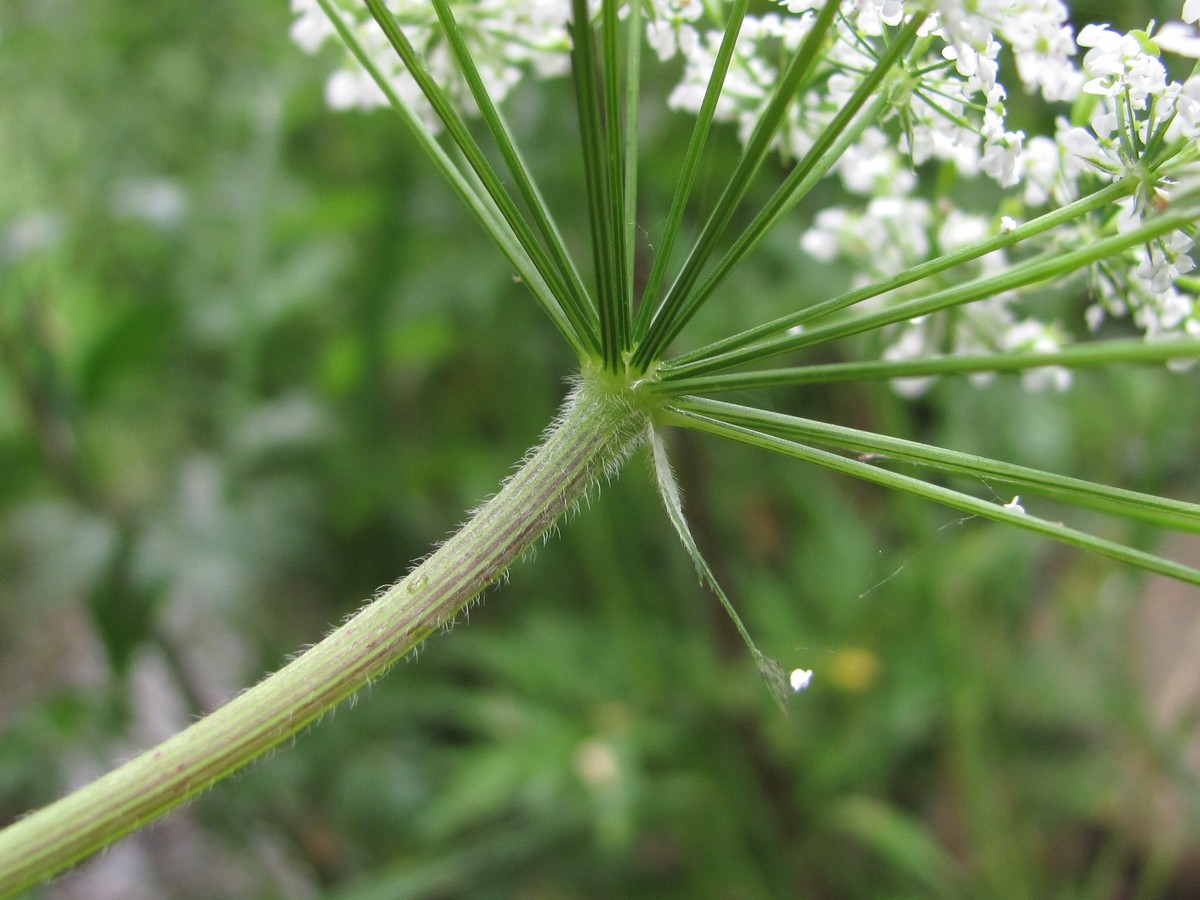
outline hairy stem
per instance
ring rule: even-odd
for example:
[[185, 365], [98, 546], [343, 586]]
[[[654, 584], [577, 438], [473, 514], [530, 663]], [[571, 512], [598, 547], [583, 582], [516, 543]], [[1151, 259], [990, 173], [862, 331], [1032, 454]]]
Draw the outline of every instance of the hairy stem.
[[329, 636], [268, 678], [180, 733], [88, 785], [0, 831], [0, 896], [7, 896], [51, 876], [154, 819], [242, 767], [309, 724], [374, 679], [462, 609], [568, 511], [604, 476], [613, 472], [644, 437], [646, 417], [628, 388], [597, 375], [582, 381], [543, 440], [496, 495], [424, 562]]

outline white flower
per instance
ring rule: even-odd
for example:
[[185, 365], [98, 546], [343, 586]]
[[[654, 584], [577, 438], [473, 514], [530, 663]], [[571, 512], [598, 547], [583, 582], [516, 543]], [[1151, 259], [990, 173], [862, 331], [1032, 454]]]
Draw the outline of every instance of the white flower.
[[325, 85], [325, 99], [328, 106], [333, 110], [370, 109], [384, 105], [387, 101], [385, 96], [370, 75], [360, 70], [339, 69], [332, 74]]
[[[475, 1], [456, 5], [455, 15], [469, 41], [471, 54], [494, 101], [500, 102], [527, 71], [544, 78], [567, 73], [569, 67], [567, 25], [569, 6], [556, 0], [533, 0], [523, 3]], [[388, 6], [433, 77], [463, 112], [478, 112], [448, 48], [432, 7], [422, 0], [389, 0]], [[338, 6], [337, 13], [354, 33], [391, 84], [433, 130], [440, 125], [376, 23], [359, 4], [352, 10]], [[336, 109], [371, 108], [386, 105], [386, 98], [354, 62], [348, 60], [331, 77], [326, 87], [326, 101]], [[290, 0], [294, 18], [291, 30], [292, 40], [311, 53], [337, 33], [315, 0]], [[699, 7], [698, 0], [678, 0], [684, 6]]]
[[1167, 22], [1154, 34], [1153, 39], [1160, 49], [1184, 57], [1194, 59], [1200, 58], [1200, 35], [1195, 28], [1190, 28], [1178, 22]]
[[1151, 247], [1148, 255], [1143, 247], [1141, 254], [1143, 259], [1135, 270], [1136, 275], [1147, 282], [1152, 292], [1158, 294], [1167, 293], [1179, 275], [1185, 274], [1195, 269], [1195, 263], [1186, 253], [1194, 244], [1193, 239], [1181, 231], [1175, 231]]
[[938, 250], [943, 253], [951, 252], [989, 236], [991, 232], [990, 222], [986, 217], [968, 213], [951, 207], [946, 213], [937, 235]]
[[1107, 139], [1102, 143], [1093, 130], [1081, 127], [1071, 127], [1061, 118], [1056, 138], [1063, 155], [1063, 162], [1068, 175], [1077, 175], [1084, 170], [1109, 175], [1115, 179], [1124, 173], [1125, 167], [1118, 153], [1112, 146], [1112, 141]]
[[[925, 326], [926, 318], [911, 323], [902, 331], [899, 339], [884, 350], [883, 359], [893, 361], [927, 358], [936, 354], [936, 348], [930, 346]], [[937, 380], [936, 376], [893, 378], [889, 383], [891, 387], [898, 395], [908, 398], [919, 397], [929, 389]]]
[[1071, 61], [1075, 48], [1067, 6], [1060, 0], [938, 0], [942, 32], [961, 58], [966, 46], [986, 55], [986, 49], [994, 39], [1011, 47], [1021, 82], [1028, 90], [1039, 89], [1047, 100], [1073, 100], [1083, 80]]
[[694, 50], [700, 38], [692, 24], [703, 14], [703, 4], [698, 0], [656, 0], [652, 5], [653, 12], [646, 26], [647, 40], [662, 62], [674, 57], [677, 49], [686, 56]]
[[960, 75], [968, 78], [975, 77], [983, 86], [985, 90], [989, 90], [994, 86], [998, 68], [997, 58], [1001, 47], [1000, 43], [990, 39], [982, 48], [957, 43], [944, 47], [941, 52], [945, 59], [955, 62], [956, 69]]
[[902, 0], [883, 0], [879, 5], [879, 16], [881, 21], [887, 25], [894, 26], [899, 24], [903, 16], [904, 11]]
[[[1037, 319], [1028, 318], [1012, 325], [1005, 334], [1002, 341], [1003, 349], [1010, 352], [1052, 352], [1062, 346], [1058, 335], [1052, 326]], [[1061, 366], [1044, 366], [1022, 372], [1022, 383], [1026, 390], [1034, 392], [1051, 387], [1061, 392], [1069, 388], [1073, 380], [1071, 371]], [[1019, 501], [1019, 496], [1012, 503]]]
[[1012, 500], [1005, 504], [1003, 504], [1003, 508], [1020, 514], [1024, 514], [1027, 512], [1020, 503], [1020, 496], [1019, 495], [1012, 497]]
[[1175, 97], [1175, 117], [1168, 132], [1168, 140], [1180, 137], [1194, 140], [1200, 138], [1200, 76], [1193, 76], [1181, 85]]
[[840, 251], [839, 242], [839, 233], [849, 219], [847, 210], [836, 207], [830, 207], [820, 211], [817, 215], [814, 225], [803, 234], [800, 241], [801, 248], [816, 259], [825, 262], [831, 262], [836, 259]]
[[315, 0], [291, 0], [290, 8], [295, 18], [289, 30], [290, 38], [306, 52], [313, 53], [328, 39], [336, 34], [336, 30], [324, 12]]
[[798, 693], [803, 691], [810, 686], [813, 676], [813, 670], [801, 669], [797, 668], [790, 673], [789, 680], [793, 692]]
[[1196, 22], [1200, 17], [1200, 0], [1185, 0], [1182, 11], [1181, 17], [1185, 23], [1191, 24]]
[[1037, 134], [1026, 143], [1021, 157], [1022, 175], [1024, 186], [1023, 201], [1030, 206], [1040, 206], [1053, 196], [1060, 195], [1063, 184], [1060, 148], [1054, 139]]
[[881, 129], [871, 127], [867, 129], [856, 143], [847, 149], [837, 163], [837, 172], [848, 191], [868, 196], [872, 195], [899, 196], [911, 192], [915, 186], [916, 178], [909, 163], [895, 151], [893, 141]]
[[839, 207], [828, 207], [817, 214], [813, 225], [801, 238], [802, 249], [819, 259], [829, 261], [839, 256], [852, 261], [864, 276], [882, 277], [892, 275], [926, 258], [930, 251], [927, 231], [932, 213], [927, 201], [915, 197], [875, 197], [864, 210], [851, 212]]
[[1131, 35], [1111, 31], [1107, 25], [1088, 24], [1080, 32], [1076, 42], [1081, 46], [1090, 47], [1083, 61], [1085, 72], [1092, 77], [1082, 88], [1085, 92], [1107, 97], [1127, 96], [1134, 110], [1145, 109], [1148, 96], [1161, 93], [1165, 89], [1167, 81], [1166, 69], [1158, 58], [1146, 52], [1138, 39]]
[[1021, 154], [1024, 135], [1021, 131], [1004, 133], [995, 139], [990, 139], [986, 142], [983, 155], [980, 161], [980, 169], [993, 178], [1003, 187], [1009, 187], [1019, 183], [1018, 165]]
[[666, 61], [675, 55], [677, 48], [675, 31], [670, 22], [662, 20], [647, 22], [646, 38], [647, 42], [656, 53], [660, 61]]

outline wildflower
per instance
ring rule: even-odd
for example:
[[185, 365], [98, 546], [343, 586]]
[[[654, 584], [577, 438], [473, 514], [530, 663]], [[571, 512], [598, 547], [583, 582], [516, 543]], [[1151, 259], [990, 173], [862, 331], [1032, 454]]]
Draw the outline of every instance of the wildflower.
[[813, 671], [811, 670], [797, 668], [792, 671], [789, 676], [789, 681], [792, 691], [796, 693], [802, 692], [810, 686], [813, 676]]
[[700, 35], [693, 25], [703, 14], [703, 6], [700, 0], [656, 0], [652, 4], [652, 14], [646, 28], [647, 43], [654, 49], [660, 61], [667, 61], [680, 52], [686, 57], [695, 50]]
[[1194, 28], [1188, 28], [1180, 22], [1167, 22], [1153, 35], [1153, 42], [1160, 50], [1188, 58], [1195, 59], [1200, 58], [1200, 36]]
[[295, 18], [289, 32], [291, 39], [305, 51], [313, 54], [328, 40], [336, 36], [336, 28], [315, 0], [291, 0], [290, 9]]

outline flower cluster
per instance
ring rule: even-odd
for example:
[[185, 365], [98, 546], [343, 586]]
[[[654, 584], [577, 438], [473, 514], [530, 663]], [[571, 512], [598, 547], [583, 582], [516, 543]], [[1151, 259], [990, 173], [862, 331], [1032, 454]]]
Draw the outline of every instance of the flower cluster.
[[[802, 248], [817, 259], [851, 258], [856, 261], [854, 287], [883, 280], [936, 255], [950, 253], [1011, 225], [1007, 222], [969, 213], [947, 205], [934, 205], [921, 198], [905, 195], [873, 197], [861, 211], [838, 206], [821, 210], [801, 240]], [[1064, 337], [1056, 325], [1018, 314], [1015, 293], [1005, 291], [963, 308], [955, 318], [926, 315], [892, 327], [883, 357], [895, 361], [924, 358], [945, 353], [968, 354], [989, 352], [1052, 351], [1061, 345]], [[1057, 366], [1028, 370], [1021, 378], [1031, 391], [1051, 386], [1061, 390], [1071, 385], [1070, 371]], [[957, 275], [984, 276], [999, 273], [1009, 264], [1005, 252], [996, 251], [977, 260]], [[932, 377], [895, 379], [892, 387], [905, 396], [919, 395], [935, 381]], [[977, 385], [991, 381], [991, 373], [978, 373], [970, 378]], [[876, 303], [890, 302], [898, 298], [887, 294]]]
[[[837, 168], [847, 191], [870, 196], [865, 207], [823, 209], [800, 244], [817, 259], [850, 261], [860, 280], [884, 278], [939, 253], [951, 252], [962, 237], [1005, 228], [1003, 219], [965, 215], [940, 197], [936, 205], [915, 195], [917, 179], [911, 166], [934, 158], [953, 165], [958, 176], [988, 175], [1005, 187], [1019, 187], [1023, 212], [1033, 214], [1046, 203], [1066, 204], [1107, 183], [1127, 178], [1138, 186], [1128, 198], [1055, 232], [1055, 247], [1083, 246], [1108, 234], [1134, 228], [1169, 202], [1176, 185], [1200, 174], [1200, 76], [1194, 71], [1184, 82], [1171, 81], [1162, 54], [1194, 59], [1200, 56], [1200, 34], [1183, 23], [1167, 23], [1152, 36], [1145, 33], [1121, 34], [1104, 25], [1086, 25], [1075, 38], [1066, 22], [1066, 8], [1055, 0], [972, 4], [969, 16], [959, 4], [945, 0], [927, 33], [941, 43], [940, 55], [955, 64], [953, 70], [939, 69], [927, 60], [908, 64], [923, 75], [907, 106], [895, 105], [892, 115], [902, 122], [897, 141], [872, 128], [843, 157]], [[1093, 267], [1088, 284], [1095, 300], [1085, 319], [1093, 331], [1108, 317], [1128, 316], [1151, 339], [1182, 333], [1200, 335], [1200, 313], [1192, 252], [1196, 231], [1180, 229]], [[899, 359], [985, 350], [1054, 350], [1065, 336], [1058, 327], [1019, 312], [1018, 297], [1009, 293], [960, 309], [952, 325], [923, 318], [894, 329], [885, 357]], [[1075, 101], [1075, 120], [1060, 116], [1053, 138], [1005, 129], [1004, 90], [998, 79], [999, 38], [1010, 46], [1022, 84], [1050, 101]], [[1027, 386], [1069, 384], [1067, 371], [1042, 368], [1026, 375]], [[925, 388], [930, 379], [897, 381], [896, 388], [909, 394]], [[979, 262], [991, 271], [1006, 264], [999, 251]], [[1194, 24], [1200, 2], [1189, 0], [1183, 16]], [[877, 30], [872, 20], [858, 39], [871, 41]]]
[[[848, 194], [868, 198], [860, 208], [834, 207], [819, 211], [801, 246], [816, 257], [849, 261], [864, 277], [887, 275], [963, 244], [963, 236], [1000, 232], [1009, 218], [962, 213], [944, 196], [935, 205], [923, 197], [920, 174], [933, 167], [960, 180], [984, 175], [1012, 193], [1004, 212], [1027, 219], [1049, 204], [1064, 205], [1117, 180], [1133, 185], [1123, 203], [1090, 214], [1053, 232], [1054, 247], [1079, 246], [1138, 225], [1172, 200], [1180, 185], [1200, 175], [1200, 73], [1173, 81], [1165, 57], [1186, 61], [1200, 57], [1200, 0], [1186, 0], [1182, 18], [1152, 32], [1121, 33], [1105, 25], [1088, 25], [1074, 35], [1063, 0], [843, 0], [833, 25], [823, 36], [821, 55], [793, 99], [773, 145], [785, 161], [800, 159], [823, 137], [908, 22], [921, 19], [915, 43], [883, 77], [872, 122], [850, 126], [854, 136], [832, 169]], [[1094, 329], [1109, 317], [1127, 316], [1151, 338], [1181, 333], [1200, 334], [1192, 225], [1092, 267], [1089, 284], [1094, 300], [1086, 321]], [[467, 0], [454, 4], [454, 13], [493, 98], [500, 101], [527, 72], [540, 78], [568, 71], [569, 5], [565, 0]], [[773, 9], [744, 19], [714, 117], [735, 124], [740, 138], [747, 141], [779, 82], [786, 62], [816, 26], [821, 3], [810, 0], [775, 0]], [[922, 320], [895, 329], [887, 355], [900, 356], [1055, 347], [1061, 330], [1020, 311], [1019, 298], [1005, 294], [963, 309], [950, 325]], [[644, 0], [645, 42], [662, 62], [682, 58], [684, 74], [667, 101], [674, 110], [699, 110], [721, 45], [729, 3], [718, 0]], [[430, 5], [422, 0], [387, 0], [387, 7], [451, 99], [469, 114], [475, 107], [458, 74]], [[437, 128], [428, 108], [373, 20], [353, 0], [320, 0], [333, 5], [377, 61], [400, 96]], [[1031, 135], [1008, 124], [1001, 59], [1012, 59], [1019, 86], [1062, 108], [1054, 135]], [[326, 88], [331, 106], [370, 108], [385, 99], [368, 74], [351, 64], [335, 71]], [[313, 51], [335, 32], [317, 0], [292, 0], [294, 40]], [[1007, 264], [1003, 252], [978, 261], [974, 275]], [[1064, 385], [1065, 374], [1042, 372], [1028, 381]]]
[[[1061, 164], [1044, 189], [1066, 198], [1078, 192], [1082, 182], [1137, 178], [1138, 190], [1109, 217], [1108, 227], [1119, 230], [1132, 227], [1168, 204], [1180, 183], [1194, 179], [1200, 171], [1200, 74], [1195, 67], [1184, 82], [1172, 81], [1160, 56], [1164, 50], [1181, 57], [1200, 58], [1200, 34], [1180, 23], [1168, 23], [1151, 37], [1145, 32], [1123, 34], [1101, 25], [1085, 26], [1077, 42], [1088, 49], [1081, 64], [1088, 79], [1081, 89], [1093, 102], [1086, 124], [1072, 124], [1060, 118], [1056, 138]], [[1196, 280], [1184, 277], [1196, 267], [1190, 254], [1195, 242], [1195, 227], [1175, 231], [1127, 254], [1124, 267], [1112, 263], [1095, 269], [1090, 283], [1097, 302], [1088, 310], [1088, 323], [1096, 329], [1106, 317], [1128, 315], [1151, 338], [1183, 332], [1200, 336], [1200, 310]], [[1200, 8], [1191, 0], [1184, 13], [1194, 23]]]
[[[558, 0], [529, 0], [517, 4], [506, 0], [480, 0], [455, 5], [455, 15], [466, 36], [480, 74], [496, 102], [502, 101], [528, 71], [539, 77], [559, 76], [568, 72], [568, 31], [569, 4]], [[388, 0], [387, 6], [416, 50], [422, 55], [436, 81], [441, 84], [458, 107], [468, 113], [475, 112], [473, 101], [457, 70], [432, 7], [426, 0]], [[418, 88], [361, 2], [335, 0], [335, 7], [344, 24], [353, 31], [385, 73], [392, 87], [420, 114], [428, 126], [436, 130], [438, 124]], [[389, 102], [369, 73], [347, 58], [346, 64], [336, 70], [326, 84], [326, 102], [334, 109], [369, 109], [385, 106]], [[306, 51], [314, 52], [336, 36], [336, 29], [316, 0], [290, 0], [294, 17], [291, 38]]]
[[[1015, 183], [1023, 133], [1005, 129], [1005, 87], [997, 81], [1002, 40], [1012, 50], [1020, 79], [1027, 89], [1038, 89], [1047, 100], [1071, 99], [1084, 81], [1070, 62], [1075, 48], [1065, 6], [1056, 0], [1009, 0], [972, 3], [969, 13], [961, 3], [944, 0], [926, 20], [918, 51], [905, 59], [888, 80], [890, 105], [884, 116], [902, 124], [899, 148], [914, 164], [933, 159], [953, 162], [963, 173], [985, 172], [1007, 186]], [[895, 28], [913, 13], [925, 14], [921, 5], [894, 0], [854, 0], [839, 19], [819, 68], [795, 102], [791, 130], [778, 144], [785, 155], [801, 155], [826, 128], [859, 83], [872, 71]], [[745, 19], [732, 72], [717, 117], [737, 121], [740, 135], [747, 136], [779, 78], [780, 51], [793, 50], [805, 35], [820, 4], [803, 0], [780, 0], [781, 11]], [[685, 76], [669, 101], [675, 109], [697, 110], [716, 56], [720, 35], [712, 32], [688, 42]]]

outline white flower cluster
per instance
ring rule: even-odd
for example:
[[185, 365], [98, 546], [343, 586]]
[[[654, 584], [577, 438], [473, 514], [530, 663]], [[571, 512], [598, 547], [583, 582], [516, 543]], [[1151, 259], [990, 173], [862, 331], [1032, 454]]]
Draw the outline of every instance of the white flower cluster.
[[[917, 165], [931, 159], [950, 161], [965, 175], [983, 171], [1007, 187], [1017, 182], [1023, 133], [1005, 129], [1005, 89], [997, 80], [1002, 42], [1012, 49], [1022, 83], [1052, 101], [1074, 97], [1084, 80], [1070, 62], [1075, 48], [1065, 6], [1058, 0], [972, 0], [969, 11], [960, 0], [942, 0], [921, 31], [924, 53], [906, 60], [885, 82], [891, 104], [884, 116], [900, 123], [899, 150]], [[918, 5], [897, 0], [848, 0], [823, 56], [819, 70], [795, 101], [787, 130], [777, 142], [785, 156], [801, 156], [826, 128], [876, 63], [892, 30]], [[736, 121], [741, 138], [746, 139], [780, 77], [778, 61], [797, 47], [810, 28], [820, 4], [809, 0], [777, 0], [781, 11], [746, 18], [717, 118]], [[689, 42], [684, 78], [668, 102], [676, 109], [697, 111], [715, 60], [721, 34], [711, 31]], [[844, 162], [839, 169], [844, 179], [854, 166]]]
[[[1104, 210], [1055, 233], [1062, 246], [1079, 246], [1138, 223], [1168, 202], [1179, 182], [1200, 178], [1200, 73], [1173, 81], [1162, 57], [1200, 58], [1200, 0], [1185, 0], [1182, 19], [1154, 31], [1122, 34], [1105, 25], [1087, 25], [1075, 36], [1064, 0], [844, 0], [816, 65], [790, 106], [775, 147], [786, 160], [801, 157], [828, 128], [908, 19], [925, 15], [914, 50], [887, 74], [877, 93], [888, 101], [874, 126], [864, 129], [833, 168], [848, 193], [871, 198], [864, 209], [829, 208], [821, 212], [801, 244], [816, 257], [851, 261], [864, 277], [890, 274], [949, 249], [946, 235], [993, 233], [1013, 228], [1009, 217], [983, 218], [956, 212], [945, 195], [934, 206], [920, 197], [917, 167], [934, 161], [963, 179], [982, 174], [1017, 193], [1008, 212], [1071, 202], [1108, 181], [1136, 177], [1141, 189], [1116, 212]], [[1171, 234], [1095, 268], [1090, 281], [1097, 302], [1087, 316], [1093, 328], [1109, 317], [1127, 315], [1151, 337], [1181, 333], [1200, 334], [1192, 229]], [[564, 0], [460, 0], [452, 8], [484, 80], [497, 102], [527, 73], [541, 78], [568, 71], [570, 4]], [[715, 116], [735, 124], [741, 140], [747, 140], [781, 77], [783, 65], [817, 22], [818, 0], [774, 0], [774, 9], [745, 17]], [[683, 58], [683, 76], [667, 101], [674, 110], [698, 111], [717, 56], [730, 0], [642, 0], [647, 44], [661, 61]], [[1018, 313], [1012, 296], [969, 305], [956, 314], [953, 335], [930, 320], [899, 329], [887, 353], [894, 356], [1009, 348], [1050, 348], [1058, 339], [1057, 329]], [[385, 0], [400, 27], [460, 110], [475, 112], [428, 0]], [[332, 0], [399, 94], [436, 129], [430, 109], [360, 0]], [[1054, 136], [1033, 135], [1008, 127], [1000, 61], [1009, 57], [1021, 87], [1051, 103], [1074, 103], [1071, 120], [1061, 116]], [[371, 78], [351, 61], [327, 82], [327, 101], [336, 108], [369, 108], [386, 102]], [[336, 33], [315, 0], [292, 0], [294, 41], [312, 52]], [[1063, 386], [1066, 373], [1042, 372], [1029, 380]], [[1006, 263], [999, 253], [977, 264], [977, 273]], [[594, 15], [601, 0], [588, 0]]]
[[[852, 262], [858, 281], [885, 278], [933, 255], [955, 249], [945, 235], [983, 237], [992, 221], [955, 212], [941, 196], [935, 206], [913, 195], [916, 178], [908, 165], [932, 158], [953, 163], [959, 175], [987, 174], [1005, 187], [1019, 186], [1025, 207], [1068, 203], [1109, 181], [1135, 176], [1142, 186], [1134, 197], [1056, 232], [1055, 241], [1063, 248], [1083, 246], [1113, 232], [1131, 229], [1169, 201], [1176, 184], [1200, 176], [1200, 76], [1195, 68], [1184, 82], [1171, 81], [1160, 54], [1200, 58], [1200, 36], [1192, 25], [1200, 13], [1200, 0], [1187, 0], [1183, 23], [1167, 23], [1154, 34], [1120, 34], [1103, 25], [1088, 25], [1074, 38], [1066, 21], [1066, 8], [1057, 0], [974, 0], [968, 14], [960, 0], [941, 0], [938, 21], [929, 34], [945, 41], [940, 55], [954, 62], [954, 72], [921, 66], [923, 84], [912, 91], [914, 99], [928, 93], [937, 99], [895, 110], [904, 125], [896, 141], [871, 128], [842, 159], [837, 170], [847, 191], [872, 196], [857, 212], [837, 206], [820, 211], [800, 243], [811, 255], [827, 261], [839, 258]], [[1151, 339], [1182, 333], [1200, 335], [1199, 281], [1192, 277], [1195, 227], [1181, 229], [1093, 268], [1090, 285], [1096, 301], [1086, 318], [1093, 331], [1109, 316], [1128, 316]], [[884, 355], [892, 360], [990, 350], [1053, 350], [1064, 337], [1054, 325], [1017, 313], [1017, 297], [1007, 294], [959, 309], [950, 325], [942, 317], [924, 318], [896, 328]], [[1011, 47], [1022, 83], [1050, 100], [1074, 100], [1086, 115], [1075, 124], [1060, 116], [1055, 136], [1032, 136], [1004, 129], [1003, 88], [998, 81], [996, 35]], [[1026, 386], [1068, 386], [1069, 372], [1055, 368], [1026, 373]], [[932, 379], [905, 379], [894, 385], [904, 393], [919, 393]], [[980, 261], [983, 275], [1005, 265], [1000, 252]], [[963, 112], [982, 106], [982, 117], [973, 124]], [[998, 229], [1011, 230], [1014, 223], [1002, 216]], [[1087, 51], [1077, 63], [1076, 43]], [[898, 160], [894, 146], [907, 155]]]
[[[494, 102], [499, 103], [527, 73], [542, 79], [568, 73], [570, 42], [568, 31], [571, 5], [567, 0], [455, 0], [453, 13], [467, 40], [473, 58]], [[456, 68], [429, 0], [386, 0], [386, 5], [435, 78], [462, 112], [475, 113], [474, 103]], [[332, 0], [344, 23], [353, 31], [403, 99], [436, 131], [439, 125], [419, 91], [361, 0]], [[661, 59], [669, 59], [677, 52], [691, 53], [700, 38], [697, 26], [705, 12], [705, 0], [649, 0], [645, 39]], [[368, 109], [386, 106], [388, 101], [368, 73], [348, 58], [345, 65], [334, 72], [326, 86], [326, 100], [333, 109]], [[316, 0], [290, 0], [293, 19], [291, 38], [303, 49], [311, 54], [336, 37], [336, 30]], [[592, 16], [598, 12], [601, 0], [588, 0]]]
[[[736, 121], [740, 140], [747, 140], [780, 77], [779, 62], [783, 54], [795, 51], [809, 31], [813, 21], [812, 13], [796, 15], [770, 13], [762, 16], [747, 16], [742, 24], [735, 52], [715, 113], [717, 121]], [[837, 101], [838, 85], [832, 82], [827, 89], [806, 91], [791, 106], [787, 125], [776, 140], [776, 146], [787, 156], [799, 156], [811, 146], [823, 123], [827, 124], [839, 108]], [[723, 36], [719, 29], [709, 29], [684, 52], [685, 68], [683, 79], [669, 97], [668, 104], [673, 109], [694, 112], [699, 111]], [[809, 3], [792, 3], [796, 7], [809, 7]]]
[[[820, 212], [800, 243], [814, 257], [828, 262], [840, 257], [855, 260], [854, 287], [887, 278], [939, 254], [952, 252], [998, 231], [1010, 230], [1010, 224], [910, 196], [885, 196], [872, 198], [862, 211], [833, 206]], [[927, 358], [940, 355], [1056, 350], [1064, 337], [1054, 325], [1017, 313], [1016, 295], [1008, 291], [962, 307], [955, 317], [925, 316], [891, 327], [883, 358], [895, 361]], [[1072, 373], [1058, 366], [1027, 370], [1021, 378], [1028, 389], [1068, 388]], [[1009, 265], [1005, 253], [997, 251], [977, 259], [964, 273], [961, 266], [954, 279], [997, 274]], [[918, 396], [937, 380], [932, 377], [894, 379], [893, 389], [906, 396]], [[993, 378], [990, 372], [970, 376], [974, 384], [986, 384]], [[878, 305], [899, 299], [894, 293], [874, 301]]]
[[[1124, 35], [1100, 24], [1083, 27], [1077, 42], [1088, 49], [1082, 64], [1087, 79], [1082, 92], [1096, 98], [1086, 125], [1073, 125], [1060, 118], [1056, 142], [1062, 163], [1043, 189], [1066, 199], [1078, 193], [1081, 180], [1113, 180], [1133, 176], [1141, 181], [1137, 195], [1122, 203], [1110, 222], [1118, 231], [1130, 228], [1169, 203], [1178, 184], [1200, 176], [1200, 66], [1183, 83], [1171, 79], [1160, 55], [1164, 51], [1183, 58], [1200, 59], [1200, 34], [1193, 25], [1200, 13], [1198, 0], [1188, 0], [1183, 12], [1190, 25], [1167, 23], [1152, 36], [1142, 31]], [[1129, 315], [1150, 339], [1181, 333], [1200, 335], [1200, 309], [1196, 279], [1183, 278], [1194, 270], [1195, 227], [1191, 231], [1177, 230], [1127, 254], [1125, 267], [1111, 262], [1092, 271], [1092, 287], [1097, 302], [1088, 312], [1089, 326], [1096, 329], [1106, 317]]]
[[[561, 76], [569, 70], [567, 23], [571, 6], [562, 0], [476, 0], [454, 4], [454, 15], [467, 40], [480, 75], [496, 102], [500, 102], [528, 71], [539, 77]], [[387, 5], [411, 43], [460, 111], [475, 113], [474, 103], [458, 72], [432, 6], [425, 0], [387, 0]], [[335, 0], [342, 21], [354, 32], [401, 97], [436, 131], [439, 125], [430, 108], [383, 33], [360, 1]], [[388, 105], [386, 97], [366, 71], [348, 58], [347, 64], [335, 71], [326, 84], [326, 102], [334, 109], [368, 109]], [[316, 0], [290, 0], [294, 17], [291, 38], [307, 52], [315, 52], [328, 40], [336, 38], [336, 30]]]
[[678, 50], [686, 56], [695, 51], [699, 40], [699, 33], [696, 26], [704, 12], [702, 0], [655, 0], [652, 4], [652, 15], [648, 18], [646, 34], [647, 43], [653, 48], [659, 59], [664, 61], [673, 57]]

